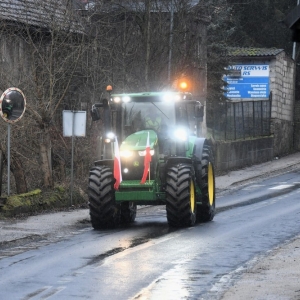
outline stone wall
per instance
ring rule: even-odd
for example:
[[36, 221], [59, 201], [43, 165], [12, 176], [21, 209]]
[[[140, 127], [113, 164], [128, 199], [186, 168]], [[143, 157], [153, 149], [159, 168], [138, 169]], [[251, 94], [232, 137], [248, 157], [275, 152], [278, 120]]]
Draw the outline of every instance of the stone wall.
[[289, 153], [293, 151], [294, 143], [293, 125], [294, 117], [294, 87], [295, 65], [294, 61], [283, 52], [276, 56], [276, 59], [271, 61], [270, 66], [270, 89], [272, 92], [272, 111], [271, 115], [272, 119], [271, 126], [271, 132], [274, 137], [274, 156], [281, 156]]
[[285, 54], [285, 52], [281, 52], [281, 53], [277, 55], [275, 59], [270, 62], [270, 90], [272, 93], [272, 118], [277, 119], [289, 121], [293, 121], [294, 101], [294, 86], [295, 66], [294, 61]]

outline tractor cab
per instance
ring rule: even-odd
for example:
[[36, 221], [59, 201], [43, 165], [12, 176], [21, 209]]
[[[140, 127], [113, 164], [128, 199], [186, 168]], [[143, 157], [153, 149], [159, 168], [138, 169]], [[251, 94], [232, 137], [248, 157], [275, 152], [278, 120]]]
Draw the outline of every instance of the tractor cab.
[[[203, 115], [203, 105], [198, 101], [193, 100], [192, 94], [188, 93], [172, 92], [155, 92], [151, 93], [117, 94], [112, 94], [107, 104], [108, 115], [106, 127], [105, 131], [107, 135], [115, 134], [119, 141], [123, 141], [128, 137], [138, 133], [139, 140], [142, 136], [142, 131], [146, 137], [147, 131], [151, 130], [159, 137], [157, 141], [160, 153], [166, 155], [186, 155], [181, 151], [187, 151], [182, 148], [174, 149], [175, 144], [182, 144], [188, 141], [188, 136], [192, 135], [199, 136], [201, 131], [200, 127]], [[170, 148], [165, 147], [172, 142], [174, 145]]]

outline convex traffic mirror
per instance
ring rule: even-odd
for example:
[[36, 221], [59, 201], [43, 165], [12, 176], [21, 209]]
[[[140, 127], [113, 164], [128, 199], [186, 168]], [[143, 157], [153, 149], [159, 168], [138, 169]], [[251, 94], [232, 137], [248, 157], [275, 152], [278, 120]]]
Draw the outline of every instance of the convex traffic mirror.
[[17, 88], [8, 88], [2, 95], [0, 99], [0, 114], [4, 121], [8, 122], [9, 123], [15, 123], [21, 119], [25, 111], [26, 107], [26, 99], [22, 91]]

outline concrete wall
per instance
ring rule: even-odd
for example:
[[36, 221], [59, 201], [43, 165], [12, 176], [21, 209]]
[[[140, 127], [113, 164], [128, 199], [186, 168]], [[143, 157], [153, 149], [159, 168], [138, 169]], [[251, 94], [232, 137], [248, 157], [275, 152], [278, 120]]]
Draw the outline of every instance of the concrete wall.
[[298, 101], [295, 101], [294, 112], [294, 128], [293, 132], [294, 136], [294, 144], [293, 146], [294, 150], [300, 151], [300, 100], [296, 100]]
[[217, 174], [225, 173], [231, 170], [237, 169], [271, 160], [274, 158], [273, 145], [274, 141], [273, 137], [266, 137], [264, 138], [260, 138], [248, 140], [234, 141], [227, 142], [225, 141], [215, 141], [213, 144], [215, 160], [215, 169]]
[[274, 140], [274, 156], [281, 156], [285, 155], [294, 151], [294, 136], [293, 132], [294, 130], [293, 126], [293, 122], [279, 119], [274, 119], [272, 120], [271, 129], [272, 134], [273, 132]]

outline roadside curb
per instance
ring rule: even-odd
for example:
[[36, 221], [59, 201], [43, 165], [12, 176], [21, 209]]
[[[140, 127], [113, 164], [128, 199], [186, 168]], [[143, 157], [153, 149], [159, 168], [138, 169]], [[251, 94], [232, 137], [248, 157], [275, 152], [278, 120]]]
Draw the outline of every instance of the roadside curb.
[[273, 177], [279, 174], [285, 173], [292, 170], [300, 165], [300, 152], [297, 152], [290, 155], [277, 159], [260, 164], [255, 165], [241, 169], [231, 171], [224, 175], [216, 176], [216, 194], [219, 195], [237, 187], [265, 177]]

